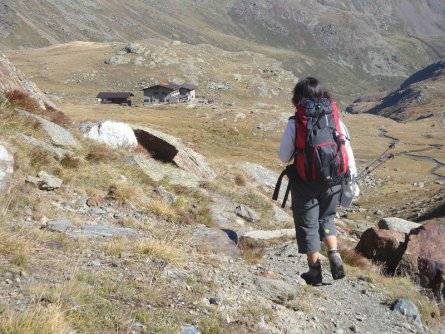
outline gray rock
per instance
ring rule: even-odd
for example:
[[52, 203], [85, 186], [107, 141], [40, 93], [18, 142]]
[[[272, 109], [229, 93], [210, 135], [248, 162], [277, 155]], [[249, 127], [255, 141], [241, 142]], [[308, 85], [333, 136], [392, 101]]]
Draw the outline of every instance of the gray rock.
[[204, 156], [185, 146], [181, 141], [181, 140], [172, 136], [150, 128], [137, 126], [133, 126], [133, 129], [139, 144], [146, 148], [150, 152], [153, 154], [154, 158], [164, 161], [174, 163], [180, 168], [189, 172], [203, 179], [212, 180], [217, 176], [208, 163]]
[[236, 230], [245, 224], [244, 220], [235, 214], [235, 210], [236, 204], [223, 196], [215, 195], [212, 198], [212, 204], [210, 205], [210, 209], [213, 221], [222, 229], [227, 229]]
[[201, 178], [187, 171], [181, 169], [172, 164], [166, 164], [158, 161], [154, 159], [149, 159], [142, 155], [136, 155], [126, 159], [126, 162], [132, 164], [137, 164], [143, 173], [147, 175], [151, 180], [158, 182], [165, 179], [169, 183], [175, 185], [180, 185], [195, 188], [199, 187], [200, 183], [203, 182]]
[[261, 277], [255, 277], [254, 283], [258, 291], [260, 291], [261, 295], [277, 304], [284, 304], [290, 302], [294, 299], [295, 291], [294, 293], [295, 288], [294, 286], [284, 281], [260, 276]]
[[398, 299], [392, 304], [391, 308], [393, 312], [396, 312], [404, 316], [410, 321], [411, 321], [418, 326], [422, 326], [421, 318], [416, 306], [411, 300], [402, 299]]
[[130, 43], [123, 49], [128, 53], [140, 54], [143, 53], [145, 51], [145, 47], [137, 43]]
[[18, 110], [19, 114], [23, 116], [32, 118], [38, 122], [43, 129], [48, 135], [51, 139], [54, 145], [61, 146], [73, 146], [78, 147], [80, 144], [69, 131], [62, 127], [56, 124], [36, 115], [30, 113], [23, 110]]
[[59, 232], [63, 233], [66, 232], [73, 227], [73, 226], [70, 220], [63, 218], [59, 218], [61, 219], [56, 219], [48, 221], [46, 224], [46, 228], [51, 231], [55, 232]]
[[260, 217], [254, 210], [243, 204], [237, 204], [235, 208], [235, 214], [240, 217], [246, 220], [246, 221], [253, 222], [260, 220]]
[[112, 57], [106, 60], [105, 59], [105, 63], [113, 66], [120, 65], [128, 64], [131, 62], [131, 58], [126, 56], [120, 55], [116, 55]]
[[185, 326], [183, 327], [182, 328], [180, 334], [200, 334], [200, 332], [196, 327], [192, 326]]
[[421, 226], [421, 224], [405, 220], [400, 218], [394, 217], [389, 217], [381, 219], [378, 223], [378, 227], [381, 229], [392, 230], [404, 233], [410, 233], [411, 229], [416, 228]]
[[176, 198], [177, 197], [173, 194], [167, 191], [161, 186], [157, 187], [155, 190], [156, 194], [157, 193], [166, 201], [171, 204], [172, 204], [175, 202]]
[[0, 141], [0, 193], [4, 193], [10, 188], [13, 176], [14, 168], [14, 156], [10, 145], [4, 142]]
[[111, 227], [103, 225], [86, 225], [72, 232], [75, 234], [79, 234], [84, 235], [90, 237], [109, 237], [118, 236], [137, 237], [138, 233], [134, 229], [117, 227]]
[[52, 191], [57, 189], [61, 187], [63, 182], [62, 181], [62, 180], [54, 176], [43, 171], [40, 171], [37, 175], [37, 177], [29, 176], [26, 178], [26, 182], [29, 183], [36, 185], [39, 189], [48, 191]]
[[263, 230], [257, 230], [249, 231], [243, 234], [240, 238], [240, 243], [242, 244], [244, 243], [255, 246], [267, 246], [275, 242], [292, 239], [295, 238], [296, 234], [295, 229], [283, 229], [279, 230], [269, 230], [271, 231]]
[[230, 239], [226, 233], [221, 230], [214, 228], [201, 227], [196, 231], [191, 239], [190, 242], [198, 247], [203, 247], [207, 250], [209, 250], [214, 253], [223, 254], [230, 257], [239, 257], [240, 251], [234, 242]]
[[293, 223], [293, 217], [290, 216], [290, 215], [280, 208], [274, 207], [273, 216], [274, 220], [281, 223]]
[[[255, 180], [261, 187], [272, 195], [279, 175], [276, 173], [258, 164], [247, 162], [245, 162], [238, 165], [242, 170], [244, 170], [247, 176]], [[283, 199], [288, 183], [287, 179], [285, 177], [282, 182], [278, 200], [280, 204]], [[288, 196], [287, 206], [291, 206], [291, 195]]]
[[22, 140], [29, 144], [54, 155], [56, 159], [60, 160], [66, 157], [68, 157], [73, 156], [73, 152], [72, 152], [68, 150], [56, 147], [45, 142], [30, 136], [21, 133], [17, 133], [17, 137]]

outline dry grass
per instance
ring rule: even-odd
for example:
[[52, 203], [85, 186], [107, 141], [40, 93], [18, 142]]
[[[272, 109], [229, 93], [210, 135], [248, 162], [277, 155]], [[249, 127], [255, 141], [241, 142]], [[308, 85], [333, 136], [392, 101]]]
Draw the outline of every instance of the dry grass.
[[350, 278], [366, 277], [367, 280], [372, 283], [378, 284], [378, 289], [386, 295], [388, 296], [387, 303], [390, 304], [399, 298], [408, 299], [414, 302], [418, 309], [423, 321], [429, 326], [433, 326], [437, 323], [439, 315], [439, 310], [436, 304], [423, 295], [409, 278], [401, 277], [391, 277], [383, 275], [384, 268], [373, 265], [364, 269], [346, 264], [347, 272]]
[[23, 312], [7, 311], [2, 316], [3, 319], [0, 323], [0, 333], [5, 334], [22, 334], [26, 333], [39, 334], [57, 334], [72, 333], [71, 327], [66, 319], [65, 315], [59, 304], [51, 304], [46, 307], [38, 305]]
[[108, 163], [114, 161], [118, 159], [118, 155], [115, 150], [104, 144], [96, 143], [90, 143], [88, 146], [88, 150], [85, 158], [88, 161], [96, 163]]
[[169, 242], [161, 240], [151, 240], [145, 239], [138, 242], [133, 248], [133, 252], [138, 254], [150, 256], [155, 257], [177, 266], [181, 266], [184, 264], [186, 253], [183, 248], [176, 243]]
[[148, 206], [148, 209], [152, 212], [157, 216], [165, 220], [173, 222], [177, 221], [178, 217], [178, 213], [176, 207], [166, 201], [162, 199], [154, 199], [156, 200], [152, 200]]
[[6, 231], [4, 225], [0, 230], [0, 256], [4, 256], [10, 258], [10, 262], [15, 265], [20, 266], [24, 265], [29, 257], [31, 250], [31, 244], [29, 241], [17, 234], [10, 233]]
[[27, 93], [23, 91], [16, 89], [12, 90], [10, 90], [5, 92], [5, 96], [13, 107], [15, 108], [19, 108], [32, 112], [37, 112], [42, 110], [42, 109], [38, 102]]

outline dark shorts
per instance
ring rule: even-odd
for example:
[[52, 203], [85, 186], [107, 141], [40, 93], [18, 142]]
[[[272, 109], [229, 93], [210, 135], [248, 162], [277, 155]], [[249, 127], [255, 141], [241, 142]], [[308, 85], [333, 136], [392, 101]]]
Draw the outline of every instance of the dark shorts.
[[336, 230], [334, 220], [337, 206], [341, 189], [341, 185], [330, 186], [325, 184], [315, 184], [291, 183], [292, 206], [296, 232], [296, 236], [299, 252], [305, 254], [317, 252], [321, 250], [321, 244], [320, 240], [327, 236], [336, 236]]

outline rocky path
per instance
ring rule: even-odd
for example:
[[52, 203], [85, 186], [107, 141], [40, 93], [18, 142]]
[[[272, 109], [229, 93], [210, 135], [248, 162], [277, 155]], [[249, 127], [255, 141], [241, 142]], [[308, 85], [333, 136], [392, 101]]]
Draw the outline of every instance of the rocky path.
[[[378, 286], [370, 281], [368, 277], [364, 276], [357, 279], [350, 278], [334, 281], [330, 275], [328, 260], [323, 261], [323, 285], [318, 287], [305, 287], [301, 280], [300, 276], [307, 268], [305, 256], [298, 254], [296, 245], [293, 241], [270, 249], [265, 256], [267, 268], [279, 275], [286, 278], [298, 291], [310, 288], [312, 294], [302, 294], [298, 297], [303, 299], [298, 302], [306, 305], [307, 309], [311, 310], [311, 319], [317, 326], [310, 332], [315, 333], [424, 333], [423, 329], [411, 323], [404, 317], [392, 312], [387, 304], [387, 297], [378, 290]], [[288, 333], [298, 333], [289, 329]]]

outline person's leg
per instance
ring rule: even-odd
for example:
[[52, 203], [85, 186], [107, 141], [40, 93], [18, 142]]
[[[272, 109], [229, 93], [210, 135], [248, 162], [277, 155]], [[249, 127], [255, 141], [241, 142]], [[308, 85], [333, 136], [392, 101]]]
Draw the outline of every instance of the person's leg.
[[292, 206], [296, 232], [296, 236], [299, 253], [306, 254], [307, 256], [309, 271], [300, 276], [309, 284], [315, 285], [322, 283], [321, 266], [319, 259], [321, 247], [320, 238], [318, 231], [319, 227], [318, 224], [319, 210], [318, 201], [314, 198], [310, 198], [312, 190], [303, 184], [298, 184], [291, 186]]
[[319, 233], [328, 249], [328, 256], [332, 275], [334, 279], [339, 279], [345, 277], [345, 275], [343, 263], [337, 249], [337, 243], [336, 230], [334, 220], [341, 188], [340, 184], [335, 186], [331, 187], [321, 194], [318, 198], [320, 206], [319, 224]]

